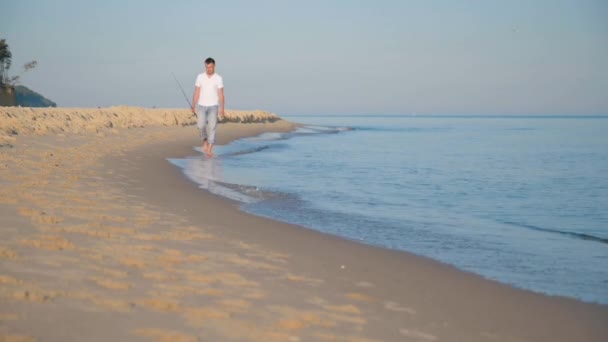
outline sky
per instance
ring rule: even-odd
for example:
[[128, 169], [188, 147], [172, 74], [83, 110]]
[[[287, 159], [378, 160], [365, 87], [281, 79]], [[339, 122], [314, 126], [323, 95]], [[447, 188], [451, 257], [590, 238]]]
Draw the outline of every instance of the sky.
[[22, 75], [21, 83], [65, 107], [89, 107], [123, 105], [179, 108], [188, 106], [173, 76], [173, 72], [191, 99], [196, 75], [204, 70], [204, 58], [212, 57], [217, 61], [216, 70], [224, 79], [227, 109], [262, 109], [285, 115], [303, 114], [508, 115], [608, 115], [608, 0], [460, 0], [290, 1], [284, 0], [162, 1], [108, 0], [90, 1], [0, 0], [0, 38], [6, 39], [13, 56], [12, 75], [19, 74], [24, 63], [37, 59], [39, 66]]

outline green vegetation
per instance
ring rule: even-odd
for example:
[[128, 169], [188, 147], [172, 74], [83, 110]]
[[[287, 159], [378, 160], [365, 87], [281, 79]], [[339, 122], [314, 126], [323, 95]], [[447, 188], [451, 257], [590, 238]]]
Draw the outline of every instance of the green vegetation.
[[31, 90], [24, 86], [18, 85], [21, 75], [37, 66], [37, 61], [32, 61], [24, 64], [22, 72], [18, 75], [10, 77], [8, 72], [12, 63], [12, 54], [5, 39], [0, 39], [0, 105], [12, 106], [37, 107], [56, 107], [55, 103], [47, 99], [43, 96]]
[[56, 103], [46, 98], [40, 94], [24, 86], [19, 85], [15, 86], [16, 104], [23, 107], [57, 107]]
[[10, 68], [12, 61], [12, 54], [10, 51], [5, 39], [1, 39], [0, 42], [0, 85], [8, 84], [8, 70]]

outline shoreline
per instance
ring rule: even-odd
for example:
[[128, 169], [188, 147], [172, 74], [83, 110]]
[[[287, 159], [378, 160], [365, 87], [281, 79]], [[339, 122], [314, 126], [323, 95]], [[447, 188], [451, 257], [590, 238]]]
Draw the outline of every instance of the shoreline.
[[[401, 251], [428, 258], [457, 268], [462, 271], [478, 275], [485, 279], [493, 281], [519, 289], [549, 296], [568, 298], [587, 303], [607, 306], [608, 302], [600, 300], [604, 297], [596, 296], [597, 300], [589, 299], [591, 292], [571, 291], [567, 293], [557, 291], [553, 292], [549, 291], [546, 286], [543, 288], [544, 283], [536, 283], [528, 282], [536, 287], [521, 285], [526, 281], [510, 283], [504, 276], [493, 278], [479, 269], [468, 269], [460, 265], [449, 258], [436, 258], [404, 248], [391, 248], [379, 243], [374, 243], [367, 240], [353, 238], [346, 235], [335, 234], [322, 225], [309, 225], [301, 218], [306, 216], [301, 214], [295, 216], [300, 218], [300, 224], [293, 216], [276, 214], [272, 209], [262, 213], [248, 207], [251, 201], [255, 202], [260, 198], [283, 196], [287, 194], [276, 189], [283, 188], [287, 185], [276, 183], [276, 179], [269, 184], [267, 179], [265, 183], [267, 188], [257, 188], [258, 183], [244, 183], [234, 176], [234, 169], [227, 167], [225, 171], [233, 175], [230, 180], [222, 179], [221, 172], [214, 173], [211, 165], [216, 164], [205, 162], [201, 163], [195, 152], [185, 158], [170, 158], [176, 160], [183, 161], [183, 163], [173, 163], [188, 180], [191, 176], [193, 185], [198, 186], [204, 190], [209, 191], [221, 197], [237, 201], [240, 209], [255, 216], [263, 217], [289, 224], [300, 226], [304, 229], [308, 229], [351, 241], [390, 250]], [[221, 150], [221, 157], [232, 155], [236, 151], [245, 151], [249, 153], [253, 151], [259, 151], [255, 145], [249, 145], [245, 142], [237, 142], [237, 146], [229, 147]], [[581, 233], [570, 233], [550, 230], [551, 233], [558, 233], [581, 238], [587, 240], [595, 240], [599, 242], [603, 242], [601, 238]], [[250, 195], [251, 187], [256, 189], [269, 195]], [[213, 186], [209, 185], [208, 179], [215, 179], [221, 181]], [[528, 274], [514, 274], [515, 279], [529, 279], [524, 277]], [[227, 191], [218, 190], [217, 188], [222, 188], [222, 184], [227, 184], [231, 190]], [[248, 170], [242, 170], [242, 175], [247, 179]], [[602, 287], [595, 289], [588, 284], [588, 291], [598, 290]], [[265, 148], [269, 146], [267, 142], [259, 143]], [[298, 133], [288, 139], [297, 139]], [[197, 167], [190, 167], [186, 165], [202, 165]], [[199, 179], [196, 170], [201, 171]], [[243, 187], [247, 190], [234, 190]], [[362, 228], [366, 230], [365, 226], [356, 225]], [[195, 159], [191, 164], [187, 161]], [[580, 279], [578, 283], [585, 284]], [[296, 211], [297, 207], [291, 206]], [[562, 275], [563, 280], [567, 278]], [[232, 193], [233, 189], [237, 194]], [[460, 253], [467, 253], [467, 250]], [[486, 268], [492, 271], [493, 268]], [[234, 165], [234, 161], [229, 164]]]
[[[481, 303], [496, 295], [493, 291], [501, 292], [498, 296], [508, 296], [508, 304], [500, 300], [501, 304], [511, 307], [516, 306], [511, 300], [519, 301], [521, 313], [530, 318], [524, 309], [530, 301], [538, 301], [536, 310], [541, 310], [533, 315], [537, 317], [556, 315], [553, 309], [541, 309], [540, 306], [589, 306], [599, 310], [608, 312], [608, 307], [602, 304], [585, 302], [573, 298], [548, 295], [518, 288], [486, 278], [427, 257], [417, 255], [404, 251], [388, 249], [363, 243], [304, 227], [274, 220], [245, 212], [239, 209], [240, 203], [200, 189], [182, 173], [179, 168], [164, 160], [167, 170], [162, 171], [163, 177], [178, 178], [173, 185], [179, 184], [179, 192], [188, 192], [187, 198], [199, 198], [201, 202], [211, 206], [209, 212], [238, 216], [227, 223], [224, 218], [208, 219], [212, 226], [222, 229], [227, 236], [244, 241], [261, 245], [280, 252], [299, 256], [298, 268], [303, 267], [307, 273], [317, 272], [321, 264], [326, 277], [335, 272], [349, 273], [351, 269], [354, 274], [361, 272], [372, 273], [373, 268], [381, 264], [390, 269], [396, 269], [401, 266], [413, 266], [423, 272], [425, 277], [433, 278], [434, 283], [441, 283], [443, 277], [451, 281], [458, 281], [462, 294], [470, 292], [465, 287], [472, 285], [490, 298], [480, 299], [478, 304], [486, 309], [493, 305]], [[145, 146], [134, 154], [152, 156], [140, 160], [141, 168], [161, 167], [153, 151], [157, 147]], [[149, 199], [155, 198], [162, 207], [173, 206], [174, 211], [187, 204], [167, 201], [165, 189], [157, 189], [156, 196], [147, 191], [142, 192]], [[406, 277], [402, 278], [395, 274], [386, 275], [392, 271], [378, 270], [382, 275], [372, 275], [367, 278], [390, 278], [394, 281], [401, 284], [412, 281]], [[192, 154], [190, 145], [186, 141], [182, 148], [176, 146], [174, 151], [179, 153], [168, 157], [184, 157]], [[260, 229], [254, 232], [231, 226], [242, 222]], [[402, 290], [398, 287], [387, 286], [387, 292], [397, 297]], [[563, 333], [550, 336], [552, 340], [569, 339], [564, 337]], [[156, 179], [144, 179], [141, 184], [158, 184]], [[312, 246], [316, 246], [315, 255], [308, 255]], [[190, 214], [195, 210], [194, 206], [186, 208]], [[497, 320], [510, 321], [515, 317], [503, 318]], [[361, 256], [356, 261], [352, 261], [352, 255]], [[476, 340], [473, 336], [468, 336], [463, 340]], [[161, 155], [170, 152], [155, 151]], [[464, 305], [473, 303], [465, 299]], [[427, 287], [423, 286], [416, 290], [421, 291]], [[509, 316], [516, 314], [512, 311]], [[204, 213], [199, 215], [208, 216]]]
[[[192, 155], [192, 147], [198, 143], [195, 127], [154, 127], [125, 130], [106, 135], [19, 137], [10, 150], [1, 150], [4, 189], [0, 195], [4, 242], [0, 246], [0, 336], [30, 336], [44, 340], [110, 339], [157, 340], [167, 339], [198, 340], [323, 340], [369, 341], [373, 340], [466, 341], [504, 340], [599, 341], [608, 336], [608, 307], [516, 289], [423, 257], [364, 244], [309, 229], [244, 213], [235, 202], [200, 190], [166, 159]], [[271, 130], [286, 130], [293, 126], [274, 123], [260, 124], [223, 124], [218, 132], [220, 144]]]

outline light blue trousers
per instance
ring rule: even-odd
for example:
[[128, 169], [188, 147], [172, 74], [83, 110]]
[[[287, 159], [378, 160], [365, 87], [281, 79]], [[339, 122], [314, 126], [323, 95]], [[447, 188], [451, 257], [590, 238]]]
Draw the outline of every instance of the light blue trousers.
[[197, 104], [196, 108], [197, 120], [197, 126], [200, 131], [201, 140], [206, 140], [211, 144], [215, 144], [215, 140], [218, 117], [218, 110], [219, 106], [201, 106]]

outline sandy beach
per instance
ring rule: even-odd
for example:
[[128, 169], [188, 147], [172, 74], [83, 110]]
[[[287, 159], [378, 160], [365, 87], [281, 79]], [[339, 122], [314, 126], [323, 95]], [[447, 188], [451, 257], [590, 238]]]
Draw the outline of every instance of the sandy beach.
[[[239, 210], [238, 204], [199, 189], [165, 159], [194, 155], [199, 142], [193, 116], [186, 110], [117, 107], [93, 109], [63, 108], [0, 108], [0, 341], [445, 341], [605, 341], [608, 337], [608, 307], [516, 289], [423, 257], [364, 245], [296, 226], [250, 215]], [[219, 125], [218, 144], [267, 132], [289, 132], [297, 126], [264, 111], [227, 111], [228, 122]]]

